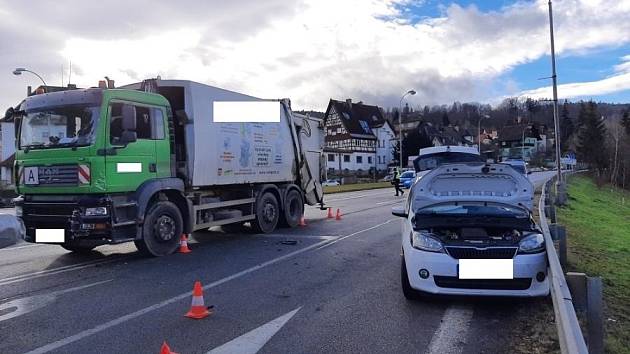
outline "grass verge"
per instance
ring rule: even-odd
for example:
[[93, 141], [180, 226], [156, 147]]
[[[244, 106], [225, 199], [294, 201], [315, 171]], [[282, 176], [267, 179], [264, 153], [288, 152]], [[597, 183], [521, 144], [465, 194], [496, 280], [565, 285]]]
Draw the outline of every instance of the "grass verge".
[[613, 190], [608, 186], [598, 188], [592, 180], [585, 176], [570, 177], [568, 186], [569, 200], [568, 206], [557, 209], [558, 222], [567, 228], [569, 271], [583, 272], [590, 276], [601, 276], [603, 281], [605, 309], [604, 316], [606, 336], [606, 353], [630, 353], [630, 192]]
[[330, 194], [335, 193], [355, 191], [381, 188], [385, 188], [389, 187], [393, 189], [393, 187], [390, 182], [378, 182], [374, 183], [366, 183], [350, 184], [335, 186], [324, 186], [323, 189], [325, 194]]

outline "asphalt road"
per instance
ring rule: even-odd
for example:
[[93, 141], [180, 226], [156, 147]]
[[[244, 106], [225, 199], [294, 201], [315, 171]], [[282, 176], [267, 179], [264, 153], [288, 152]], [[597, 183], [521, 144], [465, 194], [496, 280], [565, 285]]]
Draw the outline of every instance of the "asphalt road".
[[[511, 339], [518, 307], [536, 306], [538, 300], [453, 298], [427, 301], [406, 301], [400, 289], [400, 221], [390, 215], [391, 207], [404, 200], [388, 189], [327, 195], [327, 205], [342, 210], [343, 220], [326, 219], [326, 212], [310, 206], [306, 212], [307, 226], [295, 229], [280, 229], [270, 235], [228, 234], [218, 230], [194, 233], [190, 243], [193, 253], [152, 259], [139, 257], [133, 244], [99, 247], [89, 256], [74, 255], [57, 246], [20, 243], [0, 250], [0, 353], [158, 353], [164, 340], [178, 353], [358, 353], [484, 353], [503, 352]], [[192, 286], [197, 279], [203, 283], [205, 304], [214, 306], [214, 314], [201, 321], [183, 317], [190, 307]], [[554, 172], [530, 174], [537, 187]]]

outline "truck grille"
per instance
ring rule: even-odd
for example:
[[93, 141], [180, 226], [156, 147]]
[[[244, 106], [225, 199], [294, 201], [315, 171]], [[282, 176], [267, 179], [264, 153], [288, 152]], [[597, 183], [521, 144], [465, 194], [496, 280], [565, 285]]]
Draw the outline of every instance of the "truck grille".
[[39, 185], [78, 185], [78, 165], [54, 165], [52, 166], [43, 166], [39, 167], [38, 171]]
[[509, 259], [513, 258], [516, 253], [517, 249], [516, 247], [494, 247], [483, 249], [472, 247], [452, 247], [447, 246], [446, 249], [447, 253], [452, 257], [456, 259]]

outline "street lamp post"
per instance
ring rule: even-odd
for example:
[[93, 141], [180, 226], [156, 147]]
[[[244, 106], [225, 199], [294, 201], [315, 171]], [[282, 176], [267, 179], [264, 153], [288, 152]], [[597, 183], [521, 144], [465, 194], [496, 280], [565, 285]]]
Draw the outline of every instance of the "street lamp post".
[[40, 75], [33, 71], [29, 70], [25, 68], [16, 68], [13, 72], [14, 75], [18, 76], [22, 74], [22, 72], [28, 72], [38, 77], [42, 82], [45, 88], [47, 85], [44, 80]]
[[402, 150], [403, 152], [402, 139], [402, 102], [407, 95], [415, 95], [416, 91], [412, 89], [412, 90], [407, 91], [401, 98], [399, 104], [399, 109], [398, 113], [399, 117], [399, 158], [400, 162], [399, 163], [401, 171], [402, 171], [403, 166], [402, 155], [403, 157]]
[[566, 193], [566, 188], [561, 171], [561, 163], [560, 158], [561, 154], [560, 127], [558, 116], [557, 78], [556, 71], [555, 52], [552, 9], [552, 1], [550, 0], [548, 2], [549, 15], [550, 35], [551, 63], [552, 67], [553, 97], [553, 111], [554, 119], [555, 137], [556, 150], [555, 148], [557, 173], [556, 192], [556, 204], [565, 206], [567, 198]]
[[490, 118], [490, 116], [486, 114], [481, 116], [480, 117], [478, 121], [478, 151], [480, 154], [481, 141], [480, 124], [482, 119]]

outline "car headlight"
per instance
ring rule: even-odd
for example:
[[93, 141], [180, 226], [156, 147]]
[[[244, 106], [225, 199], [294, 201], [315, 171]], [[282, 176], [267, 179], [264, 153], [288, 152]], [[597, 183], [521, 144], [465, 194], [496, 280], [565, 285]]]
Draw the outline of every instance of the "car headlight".
[[544, 237], [542, 234], [534, 233], [536, 234], [531, 234], [523, 238], [519, 243], [519, 253], [534, 253], [542, 251], [545, 247]]
[[435, 238], [431, 236], [430, 232], [422, 231], [412, 231], [411, 236], [412, 246], [417, 249], [432, 252], [443, 252], [443, 246], [441, 242]]
[[96, 207], [92, 208], [86, 208], [85, 211], [85, 216], [103, 216], [107, 215], [108, 212], [106, 207]]

